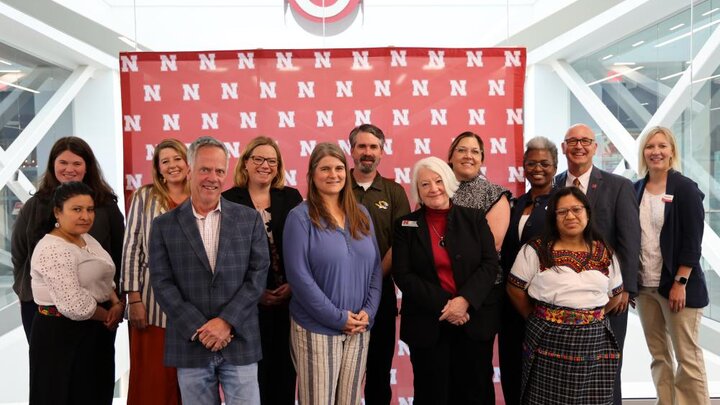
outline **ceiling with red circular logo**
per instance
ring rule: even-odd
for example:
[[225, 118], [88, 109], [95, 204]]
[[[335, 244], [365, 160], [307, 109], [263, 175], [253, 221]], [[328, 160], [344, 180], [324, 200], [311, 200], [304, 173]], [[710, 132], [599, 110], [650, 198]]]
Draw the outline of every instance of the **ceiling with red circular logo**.
[[305, 18], [311, 21], [318, 22], [326, 22], [326, 23], [338, 21], [345, 17], [355, 10], [360, 2], [360, 0], [289, 0], [289, 3], [293, 9]]

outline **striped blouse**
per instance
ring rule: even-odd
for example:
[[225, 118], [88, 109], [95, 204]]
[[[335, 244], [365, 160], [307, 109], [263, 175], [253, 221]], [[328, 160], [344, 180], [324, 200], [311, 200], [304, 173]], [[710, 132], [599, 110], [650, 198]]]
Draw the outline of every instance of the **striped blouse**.
[[124, 241], [122, 260], [121, 283], [123, 293], [140, 291], [142, 301], [146, 308], [147, 314], [147, 323], [154, 326], [166, 328], [166, 316], [157, 303], [151, 285], [148, 264], [148, 248], [151, 224], [154, 218], [166, 212], [161, 206], [160, 201], [156, 198], [150, 199], [151, 187], [143, 187], [134, 193], [130, 204], [130, 208], [127, 217], [127, 224]]

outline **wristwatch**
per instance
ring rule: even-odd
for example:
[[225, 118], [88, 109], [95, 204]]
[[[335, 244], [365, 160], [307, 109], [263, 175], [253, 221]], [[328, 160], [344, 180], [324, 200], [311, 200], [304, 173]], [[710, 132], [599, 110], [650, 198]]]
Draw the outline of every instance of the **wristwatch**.
[[675, 280], [675, 281], [682, 285], [686, 285], [688, 281], [688, 278], [683, 276], [678, 275], [674, 278]]

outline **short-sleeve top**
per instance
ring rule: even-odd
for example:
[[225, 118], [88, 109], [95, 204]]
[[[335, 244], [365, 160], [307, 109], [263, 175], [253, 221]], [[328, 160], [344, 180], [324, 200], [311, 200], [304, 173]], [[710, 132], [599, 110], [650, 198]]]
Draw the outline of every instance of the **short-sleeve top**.
[[609, 297], [620, 294], [623, 290], [622, 277], [617, 259], [601, 241], [595, 241], [590, 252], [579, 252], [564, 250], [553, 250], [554, 267], [544, 268], [540, 262], [538, 252], [541, 242], [538, 238], [523, 246], [518, 255], [507, 281], [515, 286], [527, 291], [528, 295], [537, 301], [556, 306], [577, 309], [588, 309], [602, 307], [608, 303]]
[[95, 311], [97, 304], [110, 300], [115, 286], [114, 282], [115, 268], [112, 258], [94, 238], [88, 234], [81, 235], [87, 246], [82, 248], [55, 235], [47, 234], [38, 242], [31, 260], [31, 285], [34, 301], [39, 305], [56, 306], [59, 312], [66, 317], [73, 320], [86, 320], [91, 318]]
[[474, 179], [466, 181], [461, 181], [458, 189], [453, 196], [453, 202], [460, 206], [471, 208], [480, 209], [486, 212], [500, 200], [504, 196], [509, 199], [511, 195], [509, 190], [501, 186], [491, 183], [485, 179], [482, 175], [478, 175]]

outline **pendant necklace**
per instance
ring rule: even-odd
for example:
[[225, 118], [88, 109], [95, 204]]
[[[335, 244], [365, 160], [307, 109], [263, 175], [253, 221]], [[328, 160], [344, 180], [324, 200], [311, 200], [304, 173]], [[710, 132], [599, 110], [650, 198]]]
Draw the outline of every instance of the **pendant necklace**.
[[436, 229], [433, 224], [430, 224], [431, 227], [434, 232], [439, 239], [438, 245], [443, 248], [445, 248], [446, 244], [445, 243], [444, 235], [440, 235], [438, 231]]

